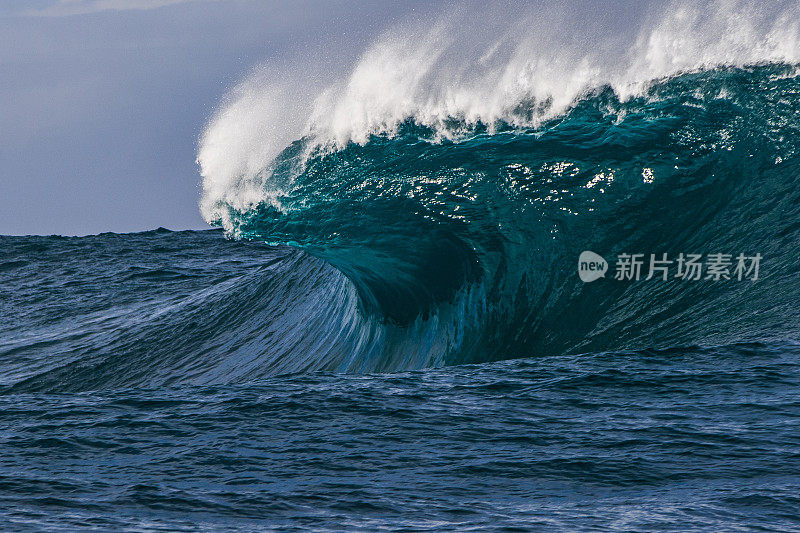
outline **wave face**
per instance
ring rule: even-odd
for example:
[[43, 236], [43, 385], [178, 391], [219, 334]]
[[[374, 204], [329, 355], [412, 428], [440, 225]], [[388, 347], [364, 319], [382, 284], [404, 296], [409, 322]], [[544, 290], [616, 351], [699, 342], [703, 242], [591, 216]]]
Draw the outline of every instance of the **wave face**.
[[[261, 71], [231, 91], [201, 137], [198, 159], [205, 188], [200, 208], [207, 220], [237, 238], [295, 247], [333, 267], [336, 291], [356, 296], [336, 303], [335, 314], [348, 320], [323, 328], [321, 336], [339, 338], [349, 357], [320, 351], [285, 369], [334, 368], [344, 371], [391, 371], [557, 353], [732, 342], [796, 336], [794, 265], [787, 249], [797, 242], [798, 112], [800, 41], [796, 2], [777, 2], [767, 7], [750, 2], [724, 0], [698, 6], [680, 1], [616, 12], [583, 6], [458, 9], [435, 20], [402, 24], [377, 39], [340, 81], [317, 87], [276, 71]], [[668, 254], [693, 253], [763, 254], [763, 278], [754, 283], [602, 282], [584, 286], [574, 272], [582, 250], [593, 250], [613, 260], [620, 253]]]
[[[796, 66], [769, 64], [759, 66], [718, 68], [671, 77], [652, 84], [643, 95], [624, 99], [610, 86], [599, 87], [576, 102], [567, 112], [528, 129], [500, 121], [490, 125], [455, 120], [447, 127], [462, 132], [458, 140], [441, 139], [437, 128], [408, 119], [391, 134], [381, 134], [334, 151], [320, 149], [317, 137], [308, 136], [290, 145], [274, 161], [264, 178], [270, 192], [284, 190], [242, 211], [229, 204], [216, 220], [237, 237], [295, 246], [335, 267], [347, 277], [338, 280], [357, 291], [360, 314], [369, 324], [369, 341], [352, 347], [355, 355], [345, 369], [394, 370], [537, 355], [697, 344], [717, 344], [797, 335], [797, 267], [792, 253], [800, 227], [800, 132], [797, 120], [800, 80]], [[756, 282], [602, 281], [586, 286], [576, 276], [577, 256], [588, 249], [612, 259], [621, 253], [728, 253], [763, 254], [763, 277]], [[320, 353], [320, 368], [328, 359]]]

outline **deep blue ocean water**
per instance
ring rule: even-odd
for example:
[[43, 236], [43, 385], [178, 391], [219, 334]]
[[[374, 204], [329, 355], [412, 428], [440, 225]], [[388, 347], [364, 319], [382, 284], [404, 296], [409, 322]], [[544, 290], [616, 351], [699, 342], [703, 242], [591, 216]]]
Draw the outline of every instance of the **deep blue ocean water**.
[[[107, 234], [85, 237], [0, 237], [0, 529], [7, 530], [531, 530], [800, 530], [800, 265], [796, 257], [800, 236], [800, 84], [794, 66], [764, 65], [687, 74], [656, 83], [647, 95], [623, 102], [607, 87], [585, 95], [567, 114], [531, 130], [474, 126], [457, 142], [432, 139], [430, 131], [410, 121], [396, 134], [305, 159], [307, 140], [300, 139], [280, 155], [269, 179], [287, 184], [279, 202], [264, 202], [245, 210], [222, 206], [227, 230]], [[578, 256], [590, 249], [612, 262], [622, 254], [761, 254], [759, 278], [679, 280], [671, 269], [668, 279], [615, 280], [613, 263], [607, 277], [586, 284], [578, 278]]]

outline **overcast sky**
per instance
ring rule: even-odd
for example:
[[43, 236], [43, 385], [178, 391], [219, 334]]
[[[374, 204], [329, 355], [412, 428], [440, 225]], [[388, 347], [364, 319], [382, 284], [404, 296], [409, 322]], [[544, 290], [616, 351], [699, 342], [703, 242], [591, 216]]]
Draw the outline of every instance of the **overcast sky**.
[[125, 232], [164, 227], [178, 229], [207, 227], [198, 212], [199, 176], [195, 162], [198, 138], [204, 125], [227, 90], [260, 63], [299, 63], [311, 59], [328, 63], [331, 69], [347, 68], [364, 48], [393, 22], [424, 11], [427, 2], [344, 1], [193, 0], [0, 0], [0, 234], [86, 234], [106, 231]]

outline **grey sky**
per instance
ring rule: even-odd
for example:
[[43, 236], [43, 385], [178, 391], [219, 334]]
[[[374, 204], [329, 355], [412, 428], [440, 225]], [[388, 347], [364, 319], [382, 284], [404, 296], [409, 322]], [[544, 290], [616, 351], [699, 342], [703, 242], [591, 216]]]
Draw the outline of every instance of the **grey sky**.
[[84, 234], [105, 231], [136, 231], [163, 226], [175, 229], [207, 227], [197, 211], [199, 179], [195, 163], [198, 135], [217, 104], [228, 89], [260, 63], [316, 61], [329, 63], [328, 69], [346, 68], [365, 46], [392, 22], [424, 9], [425, 2], [405, 2], [402, 7], [384, 1], [312, 1], [116, 0], [0, 1], [0, 234]]

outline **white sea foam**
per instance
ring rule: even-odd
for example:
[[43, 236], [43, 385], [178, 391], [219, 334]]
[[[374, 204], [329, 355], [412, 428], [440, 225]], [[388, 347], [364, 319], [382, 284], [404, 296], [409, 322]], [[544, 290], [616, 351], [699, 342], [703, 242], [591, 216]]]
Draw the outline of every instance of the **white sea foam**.
[[200, 139], [197, 161], [201, 170], [203, 192], [200, 204], [201, 213], [208, 221], [221, 220], [229, 230], [228, 207], [244, 211], [261, 202], [268, 201], [279, 207], [277, 196], [280, 191], [269, 182], [272, 176], [271, 163], [277, 153], [302, 135], [305, 125], [303, 114], [314, 100], [305, 92], [296, 89], [301, 86], [281, 73], [263, 68], [256, 71], [232, 90], [226, 97], [207, 125]]
[[273, 201], [282, 191], [271, 179], [269, 167], [274, 157], [291, 142], [304, 134], [326, 149], [338, 149], [351, 142], [364, 143], [374, 134], [392, 134], [407, 118], [432, 128], [441, 138], [459, 135], [452, 125], [493, 124], [499, 121], [527, 127], [566, 111], [581, 95], [598, 86], [609, 85], [624, 99], [642, 93], [652, 80], [684, 72], [724, 65], [736, 66], [767, 62], [800, 63], [800, 1], [766, 2], [746, 0], [717, 0], [700, 6], [697, 2], [679, 1], [644, 6], [635, 14], [579, 4], [551, 8], [505, 6], [505, 10], [462, 6], [433, 21], [411, 21], [389, 31], [367, 48], [350, 72], [333, 84], [316, 87], [312, 80], [301, 80], [295, 71], [260, 71], [246, 79], [227, 96], [201, 136], [198, 159], [203, 180], [202, 213], [207, 220], [226, 220], [227, 205], [242, 211], [262, 201]]

